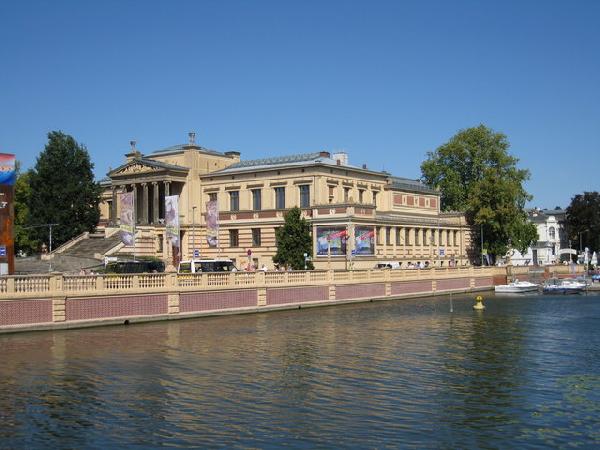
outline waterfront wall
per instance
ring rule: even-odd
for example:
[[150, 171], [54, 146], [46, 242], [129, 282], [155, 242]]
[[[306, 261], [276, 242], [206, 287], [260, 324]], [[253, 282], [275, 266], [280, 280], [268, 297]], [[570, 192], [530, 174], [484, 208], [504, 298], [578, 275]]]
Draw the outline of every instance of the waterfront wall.
[[278, 272], [245, 272], [188, 274], [160, 273], [152, 274], [67, 276], [59, 273], [45, 275], [0, 277], [0, 332], [89, 326], [105, 324], [182, 318], [205, 315], [264, 311], [268, 310], [417, 296], [490, 289], [495, 284], [504, 283], [507, 277], [506, 268], [482, 268], [471, 267], [419, 270], [310, 271]]

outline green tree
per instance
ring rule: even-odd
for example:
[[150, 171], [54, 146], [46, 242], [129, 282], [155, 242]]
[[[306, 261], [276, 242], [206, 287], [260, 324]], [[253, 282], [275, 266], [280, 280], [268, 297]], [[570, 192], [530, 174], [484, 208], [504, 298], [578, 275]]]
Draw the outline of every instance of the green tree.
[[[304, 252], [312, 256], [312, 238], [309, 224], [301, 215], [301, 211], [298, 207], [294, 207], [285, 214], [285, 224], [276, 230], [277, 253], [273, 258], [275, 264], [288, 266], [295, 270], [304, 270]], [[315, 268], [309, 260], [306, 267], [311, 270]]]
[[469, 224], [473, 227], [473, 239], [480, 253], [481, 231], [484, 238], [484, 247], [494, 260], [496, 256], [505, 255], [510, 246], [523, 252], [538, 238], [535, 225], [529, 222], [525, 210], [525, 203], [532, 198], [524, 189], [523, 184], [529, 177], [529, 171], [517, 168], [518, 159], [508, 153], [510, 145], [505, 135], [501, 133], [497, 133], [483, 125], [477, 127], [461, 130], [446, 143], [439, 147], [433, 152], [428, 152], [427, 159], [421, 164], [422, 180], [429, 185], [440, 190], [441, 196], [441, 208], [445, 211], [464, 211]]
[[592, 251], [600, 251], [600, 194], [596, 191], [592, 192], [585, 192], [574, 196], [566, 210], [567, 233], [571, 239], [583, 248], [588, 247]]
[[38, 157], [35, 166], [30, 175], [30, 183], [31, 191], [28, 203], [30, 217], [29, 221], [34, 227], [32, 237], [42, 242], [49, 242], [49, 229], [44, 224], [57, 224], [53, 229], [53, 248], [86, 231], [94, 231], [100, 217], [99, 206], [101, 187], [94, 181], [93, 168], [86, 147], [76, 142], [74, 138], [59, 131], [53, 131], [48, 134], [48, 143]]
[[15, 210], [14, 232], [15, 238], [15, 252], [22, 251], [26, 253], [34, 253], [38, 248], [38, 241], [32, 237], [33, 232], [31, 228], [27, 228], [31, 225], [28, 205], [31, 194], [31, 188], [30, 184], [31, 170], [21, 173], [20, 170], [20, 165], [17, 161], [17, 179], [15, 185], [15, 198], [14, 202]]

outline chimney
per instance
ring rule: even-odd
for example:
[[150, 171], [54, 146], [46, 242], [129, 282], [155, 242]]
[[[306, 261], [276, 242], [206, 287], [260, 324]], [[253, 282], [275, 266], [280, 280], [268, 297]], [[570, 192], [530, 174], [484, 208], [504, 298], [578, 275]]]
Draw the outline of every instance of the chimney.
[[330, 153], [326, 151], [323, 151], [319, 152], [319, 154], [320, 157], [329, 158], [331, 157]]
[[347, 152], [337, 152], [332, 155], [332, 158], [339, 162], [339, 165], [348, 165], [349, 161]]
[[342, 160], [338, 159], [337, 158], [336, 163], [338, 166], [341, 166], [341, 161]]
[[190, 146], [194, 146], [197, 144], [195, 143], [196, 133], [194, 132], [190, 132], [188, 134], [189, 140], [189, 144]]

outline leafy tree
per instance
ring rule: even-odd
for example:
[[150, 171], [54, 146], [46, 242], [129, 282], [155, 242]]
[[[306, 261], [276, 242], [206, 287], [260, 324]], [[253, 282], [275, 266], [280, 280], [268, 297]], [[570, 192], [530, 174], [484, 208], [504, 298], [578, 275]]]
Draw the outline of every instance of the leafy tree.
[[421, 164], [423, 182], [441, 191], [441, 208], [446, 211], [464, 211], [469, 224], [473, 227], [473, 239], [476, 246], [480, 247], [482, 230], [484, 238], [484, 247], [494, 260], [497, 255], [505, 255], [510, 246], [523, 252], [538, 238], [535, 225], [529, 222], [524, 208], [526, 202], [532, 198], [524, 189], [523, 184], [529, 177], [529, 171], [517, 168], [518, 159], [508, 153], [510, 145], [503, 133], [497, 133], [483, 125], [477, 127], [461, 130], [446, 143], [426, 155], [428, 159]]
[[74, 138], [59, 131], [53, 131], [48, 134], [48, 143], [38, 157], [35, 166], [30, 175], [31, 194], [28, 202], [30, 223], [34, 226], [32, 236], [43, 242], [49, 242], [49, 229], [44, 224], [57, 224], [53, 229], [53, 248], [86, 231], [94, 231], [100, 216], [98, 204], [100, 200], [101, 188], [94, 180], [92, 166], [86, 147], [76, 142]]
[[15, 185], [15, 198], [14, 202], [15, 208], [15, 220], [14, 224], [15, 244], [15, 252], [22, 251], [26, 253], [32, 253], [36, 251], [38, 247], [38, 242], [32, 236], [32, 229], [27, 227], [31, 225], [28, 205], [31, 194], [30, 180], [32, 171], [20, 172], [20, 164], [17, 162], [16, 168], [17, 172], [17, 179]]
[[[280, 265], [285, 265], [295, 270], [304, 270], [304, 253], [312, 255], [312, 239], [310, 230], [310, 226], [306, 220], [301, 217], [301, 210], [295, 206], [285, 214], [285, 224], [276, 230], [277, 253], [273, 258], [274, 263]], [[312, 261], [307, 261], [307, 268], [311, 270], [314, 269]]]
[[600, 251], [600, 193], [595, 192], [584, 192], [584, 195], [579, 194], [574, 196], [566, 210], [567, 231], [569, 238], [578, 243], [581, 242], [581, 248], [589, 247], [592, 251]]

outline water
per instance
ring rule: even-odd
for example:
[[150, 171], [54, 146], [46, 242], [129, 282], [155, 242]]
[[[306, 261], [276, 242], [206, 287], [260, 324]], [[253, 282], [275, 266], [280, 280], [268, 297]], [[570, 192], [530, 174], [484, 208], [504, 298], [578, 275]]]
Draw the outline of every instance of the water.
[[0, 336], [0, 448], [154, 448], [158, 447], [327, 448], [491, 448], [588, 447], [600, 445], [600, 295], [495, 297], [487, 293], [484, 313], [472, 311], [473, 296], [459, 296], [447, 297], [370, 303], [324, 308], [91, 329]]

